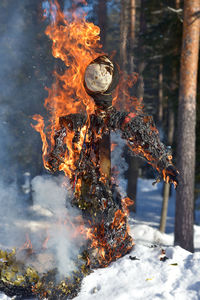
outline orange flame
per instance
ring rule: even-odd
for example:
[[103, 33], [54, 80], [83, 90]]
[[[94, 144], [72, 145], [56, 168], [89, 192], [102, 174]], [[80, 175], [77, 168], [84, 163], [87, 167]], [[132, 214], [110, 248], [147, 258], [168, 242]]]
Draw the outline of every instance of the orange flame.
[[127, 217], [129, 215], [129, 211], [128, 207], [133, 205], [134, 203], [135, 202], [128, 197], [126, 197], [121, 200], [121, 201], [123, 209], [123, 210], [125, 213]]
[[[121, 249], [118, 249], [118, 242], [122, 244], [123, 244], [122, 241], [125, 241], [127, 237], [129, 232], [129, 228], [127, 225], [126, 218], [128, 215], [128, 209], [127, 207], [133, 204], [133, 201], [128, 198], [129, 197], [122, 199], [122, 205], [124, 209], [125, 207], [125, 211], [123, 213], [119, 208], [115, 213], [114, 219], [111, 225], [111, 229], [117, 231], [124, 226], [126, 226], [126, 230], [124, 230], [124, 235], [119, 237], [112, 246], [108, 245], [105, 238], [105, 232], [104, 223], [101, 224], [98, 229], [95, 227], [86, 229], [86, 237], [92, 241], [91, 245], [90, 247], [94, 249], [95, 249], [99, 263], [105, 267], [109, 265], [110, 262], [122, 256], [121, 251]], [[130, 249], [131, 249], [134, 243], [133, 244], [133, 240], [131, 246], [130, 244]]]
[[49, 234], [45, 239], [42, 245], [42, 249], [47, 249], [47, 245], [50, 237], [49, 238]]
[[[54, 149], [55, 142], [54, 139], [55, 134], [60, 128], [60, 117], [76, 113], [87, 113], [88, 116], [94, 112], [95, 106], [93, 99], [86, 93], [84, 86], [84, 76], [85, 70], [89, 63], [99, 56], [104, 54], [101, 48], [99, 33], [100, 29], [92, 23], [86, 21], [85, 17], [75, 14], [75, 8], [76, 4], [81, 3], [86, 4], [86, 0], [74, 0], [72, 8], [72, 19], [70, 23], [61, 10], [57, 0], [54, 0], [54, 4], [50, 3], [53, 16], [53, 22], [46, 28], [46, 34], [52, 41], [52, 53], [55, 58], [61, 59], [64, 63], [66, 68], [63, 74], [59, 74], [54, 71], [55, 81], [50, 89], [48, 87], [48, 96], [45, 100], [45, 106], [50, 115], [49, 126], [45, 127], [43, 118], [37, 114], [32, 118], [37, 121], [38, 125], [31, 125], [40, 133], [43, 144], [43, 159], [45, 168], [50, 169], [47, 158], [49, 153]], [[100, 227], [85, 228], [80, 221], [79, 226], [75, 226], [66, 219], [65, 226], [73, 226], [74, 232], [74, 237], [81, 234], [91, 241], [91, 248], [95, 248], [99, 262], [103, 262], [106, 267], [113, 259], [121, 256], [120, 249], [117, 248], [118, 242], [116, 241], [114, 246], [108, 246], [105, 237], [105, 230], [103, 222]], [[89, 124], [89, 117], [86, 124], [80, 131], [80, 140], [77, 144], [73, 142], [75, 133], [66, 127], [67, 132], [64, 140], [67, 150], [65, 154], [61, 159], [60, 169], [71, 179], [76, 169], [75, 163], [79, 157], [83, 146], [84, 140], [88, 140], [87, 131]], [[138, 111], [142, 109], [141, 101], [139, 101], [134, 97], [130, 96], [129, 90], [137, 79], [137, 73], [129, 76], [124, 77], [116, 91], [113, 103], [117, 106], [117, 98], [121, 99], [121, 93], [126, 102], [123, 103], [124, 109], [129, 111], [134, 109]], [[111, 228], [117, 230], [125, 225], [124, 235], [119, 237], [120, 241], [125, 241], [128, 235], [126, 220], [128, 213], [127, 207], [130, 202], [125, 200], [121, 203], [125, 211], [116, 210], [114, 218]], [[80, 194], [81, 186], [81, 181], [79, 178], [76, 183], [76, 195]], [[42, 246], [46, 247], [48, 242], [48, 237]], [[101, 181], [106, 181], [105, 176], [101, 175]], [[95, 138], [101, 139], [100, 132]], [[106, 200], [103, 206], [107, 206]], [[88, 264], [90, 263], [88, 258]]]
[[19, 251], [24, 250], [25, 250], [25, 249], [30, 251], [32, 254], [33, 250], [33, 247], [30, 239], [28, 234], [26, 234], [26, 241], [20, 249], [19, 247]]
[[111, 152], [114, 151], [115, 147], [116, 149], [117, 144], [116, 143], [112, 143], [111, 146]]
[[121, 71], [120, 77], [119, 84], [116, 89], [113, 100], [113, 104], [116, 108], [121, 110], [121, 109], [128, 112], [135, 111], [138, 113], [142, 111], [143, 107], [142, 100], [144, 99], [139, 99], [132, 95], [132, 91], [131, 93], [130, 90], [138, 80], [138, 75], [137, 73], [133, 73], [128, 75], [125, 73]]
[[[45, 106], [50, 114], [50, 125], [46, 128], [44, 134], [44, 125], [43, 118], [37, 115], [33, 119], [38, 121], [38, 125], [33, 126], [41, 135], [43, 146], [43, 159], [45, 168], [49, 169], [47, 158], [48, 151], [52, 151], [55, 143], [54, 140], [55, 132], [60, 129], [59, 117], [79, 112], [87, 112], [88, 115], [94, 112], [95, 105], [93, 100], [86, 92], [84, 86], [84, 76], [85, 70], [89, 63], [100, 55], [103, 55], [102, 46], [100, 43], [100, 30], [98, 26], [86, 21], [85, 14], [76, 14], [76, 5], [81, 3], [86, 5], [86, 0], [79, 0], [73, 1], [72, 10], [72, 20], [69, 21], [65, 15], [61, 10], [58, 1], [54, 0], [54, 3], [50, 2], [51, 8], [50, 10], [53, 15], [53, 22], [47, 27], [45, 32], [52, 41], [52, 53], [54, 57], [62, 60], [67, 68], [62, 75], [54, 71], [55, 81], [50, 89], [48, 87], [48, 96], [45, 100]], [[121, 78], [120, 83], [116, 91], [113, 103], [118, 107], [117, 99], [125, 99], [122, 108], [129, 111], [133, 109], [138, 111], [142, 109], [142, 104], [135, 97], [131, 96], [129, 90], [136, 81], [138, 77], [136, 73], [126, 76], [121, 73]], [[72, 172], [74, 172], [74, 163], [79, 156], [82, 146], [86, 128], [81, 130], [81, 139], [76, 149], [73, 148], [72, 143], [74, 132], [68, 132], [65, 141], [68, 150], [65, 155], [64, 161], [60, 166], [60, 170], [63, 170], [67, 176], [72, 177]]]
[[[46, 154], [53, 149], [55, 143], [54, 138], [55, 132], [60, 129], [59, 118], [66, 115], [85, 111], [88, 115], [94, 112], [94, 101], [86, 92], [84, 86], [84, 76], [85, 70], [89, 63], [103, 53], [101, 49], [102, 47], [99, 42], [100, 38], [99, 36], [100, 30], [98, 26], [86, 21], [85, 17], [76, 14], [75, 11], [76, 4], [87, 4], [85, 0], [73, 2], [72, 9], [72, 20], [70, 23], [64, 14], [61, 10], [57, 0], [55, 0], [54, 4], [50, 3], [54, 21], [46, 28], [46, 33], [52, 41], [52, 53], [54, 57], [62, 60], [66, 67], [64, 74], [61, 75], [54, 71], [55, 81], [50, 89], [48, 89], [48, 96], [45, 100], [45, 106], [50, 114], [50, 125], [45, 129], [46, 133], [44, 133], [44, 126], [43, 117], [36, 115], [33, 119], [38, 121], [37, 125], [33, 127], [39, 132], [40, 132], [43, 144], [43, 159], [45, 168], [49, 169]], [[82, 145], [86, 131], [86, 127], [81, 130], [81, 138], [79, 144], [76, 145], [76, 149], [73, 148], [72, 143], [74, 132], [67, 132], [67, 136], [65, 142], [68, 150], [65, 155], [63, 163], [60, 166], [60, 170], [63, 170], [67, 176], [71, 177], [74, 170], [75, 169], [74, 164], [81, 151]]]
[[44, 132], [44, 126], [45, 128], [43, 117], [39, 115], [34, 115], [33, 117], [33, 121], [34, 120], [38, 122], [37, 125], [35, 125], [31, 124], [31, 125], [36, 131], [40, 133], [43, 145], [42, 147], [43, 157], [42, 155], [43, 159], [44, 166], [48, 169], [48, 164], [46, 162], [45, 158], [47, 154], [48, 149], [48, 145], [46, 135]]

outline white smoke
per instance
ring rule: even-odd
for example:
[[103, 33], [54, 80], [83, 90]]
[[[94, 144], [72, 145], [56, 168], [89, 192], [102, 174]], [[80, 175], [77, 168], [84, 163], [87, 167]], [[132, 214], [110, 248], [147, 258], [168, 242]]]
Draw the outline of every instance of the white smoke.
[[25, 236], [25, 229], [21, 227], [20, 231], [15, 225], [14, 222], [19, 219], [22, 219], [24, 216], [22, 203], [20, 201], [17, 186], [15, 182], [11, 184], [6, 184], [2, 179], [0, 182], [0, 244], [5, 248], [9, 248], [16, 247], [21, 245], [23, 241], [23, 237]]
[[[23, 204], [23, 200], [18, 192], [17, 185], [13, 183], [9, 185], [0, 180], [0, 248], [7, 249], [17, 248], [17, 258], [21, 260], [28, 266], [32, 265], [40, 274], [57, 267], [60, 276], [59, 279], [70, 275], [72, 271], [76, 271], [75, 261], [77, 260], [80, 249], [85, 242], [85, 238], [81, 232], [81, 229], [85, 230], [79, 210], [71, 206], [70, 202], [72, 193], [69, 183], [64, 176], [55, 177], [53, 176], [38, 176], [33, 179], [31, 183], [33, 191], [33, 207], [27, 207]], [[33, 256], [27, 254], [21, 250], [26, 248], [26, 242], [30, 240], [32, 246]]]
[[80, 252], [80, 248], [84, 241], [82, 236], [79, 232], [80, 222], [80, 212], [70, 205], [70, 198], [71, 192], [69, 183], [64, 176], [55, 177], [45, 176], [37, 176], [32, 180], [33, 196], [33, 200], [34, 204], [32, 209], [36, 211], [41, 215], [45, 215], [47, 218], [47, 231], [48, 238], [47, 247], [47, 251], [51, 251], [54, 255], [56, 260], [56, 266], [58, 269], [61, 276], [66, 276], [76, 269], [75, 263], [74, 262]]
[[[16, 81], [12, 80], [11, 74], [17, 70], [19, 70], [23, 62], [23, 46], [26, 42], [23, 32], [25, 25], [23, 16], [20, 11], [21, 7], [21, 2], [19, 7], [15, 7], [10, 15], [10, 18], [5, 25], [5, 30], [3, 30], [3, 34], [1, 34], [0, 39], [0, 55], [1, 53], [0, 61], [1, 65], [0, 72], [0, 79], [1, 97], [12, 97], [16, 94], [14, 94], [16, 86]], [[3, 103], [6, 105], [8, 103]]]

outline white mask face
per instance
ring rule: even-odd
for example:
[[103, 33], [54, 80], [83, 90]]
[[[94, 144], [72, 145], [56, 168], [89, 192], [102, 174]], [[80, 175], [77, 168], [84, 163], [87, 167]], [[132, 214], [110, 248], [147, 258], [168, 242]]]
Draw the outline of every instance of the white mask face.
[[92, 92], [102, 93], [107, 91], [111, 83], [112, 83], [114, 66], [110, 60], [106, 57], [105, 56], [104, 62], [105, 60], [105, 64], [103, 61], [99, 63], [95, 62], [90, 64], [86, 69], [85, 74], [85, 83], [88, 90]]

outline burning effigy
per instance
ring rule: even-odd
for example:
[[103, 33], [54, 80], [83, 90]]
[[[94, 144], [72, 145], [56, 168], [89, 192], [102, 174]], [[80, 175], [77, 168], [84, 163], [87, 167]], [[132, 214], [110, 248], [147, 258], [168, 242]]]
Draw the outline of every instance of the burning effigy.
[[[53, 20], [47, 28], [46, 33], [52, 41], [52, 53], [54, 57], [62, 60], [65, 65], [65, 70], [62, 74], [54, 73], [55, 79], [52, 87], [48, 89], [48, 96], [45, 100], [45, 106], [49, 113], [49, 119], [46, 124], [42, 116], [36, 115], [32, 118], [38, 123], [33, 127], [40, 133], [43, 144], [43, 160], [45, 168], [51, 172], [63, 171], [69, 181], [70, 205], [79, 211], [80, 215], [75, 217], [72, 223], [70, 219], [60, 220], [67, 224], [64, 230], [68, 230], [70, 226], [80, 237], [84, 237], [84, 242], [80, 245], [80, 250], [73, 264], [75, 270], [71, 270], [69, 276], [60, 276], [56, 266], [45, 272], [40, 272], [33, 265], [27, 266], [23, 256], [35, 256], [28, 241], [28, 247], [17, 256], [15, 249], [11, 252], [0, 250], [0, 290], [11, 296], [15, 295], [27, 297], [34, 295], [42, 299], [70, 299], [75, 297], [80, 289], [82, 278], [95, 268], [106, 267], [113, 261], [128, 253], [133, 248], [133, 240], [129, 233], [128, 220], [128, 206], [134, 203], [127, 197], [122, 199], [112, 180], [108, 138], [111, 131], [119, 131], [133, 154], [144, 159], [157, 170], [159, 174], [157, 181], [162, 179], [177, 186], [177, 171], [172, 162], [172, 156], [165, 145], [161, 143], [158, 132], [152, 118], [143, 114], [141, 102], [129, 96], [128, 101], [132, 100], [131, 107], [125, 104], [122, 110], [115, 104], [120, 102], [119, 91], [120, 72], [118, 66], [102, 51], [99, 34], [99, 28], [92, 23], [87, 22], [82, 14], [72, 13], [69, 21], [67, 17], [61, 10], [58, 4], [55, 0], [52, 10], [54, 15]], [[48, 238], [45, 242], [45, 248], [48, 243]], [[124, 95], [128, 90], [124, 88]], [[128, 86], [132, 85], [129, 81]]]

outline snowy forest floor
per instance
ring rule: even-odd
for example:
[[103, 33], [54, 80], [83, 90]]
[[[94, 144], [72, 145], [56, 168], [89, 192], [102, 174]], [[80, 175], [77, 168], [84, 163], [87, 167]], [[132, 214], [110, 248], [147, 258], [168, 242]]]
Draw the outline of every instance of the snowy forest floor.
[[[158, 229], [159, 225], [162, 201], [162, 183], [152, 187], [152, 180], [140, 179], [138, 181], [137, 206], [137, 210], [136, 214], [130, 216], [130, 227], [131, 233], [134, 239], [135, 245], [131, 253], [113, 263], [109, 267], [102, 269], [97, 269], [83, 280], [81, 291], [75, 300], [138, 300], [153, 300], [164, 299], [169, 300], [173, 299], [178, 300], [200, 300], [200, 226], [194, 224], [195, 236], [195, 253], [193, 254], [177, 246], [173, 246], [174, 213], [175, 209], [175, 192], [172, 188], [172, 194], [169, 201], [167, 224], [165, 234], [161, 234]], [[160, 256], [163, 248], [166, 252], [165, 256], [169, 258], [164, 261], [160, 261]], [[0, 300], [8, 300], [9, 298], [2, 294]]]

